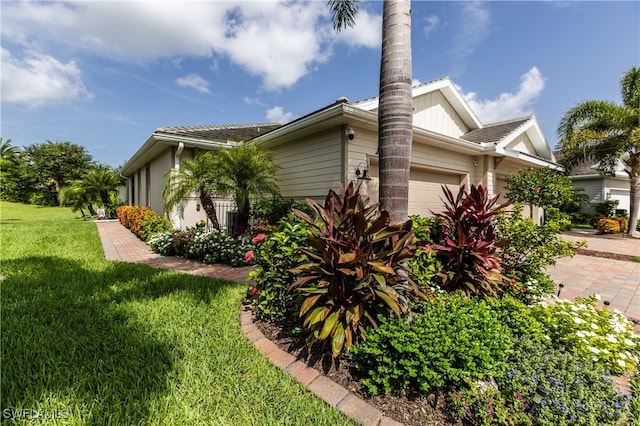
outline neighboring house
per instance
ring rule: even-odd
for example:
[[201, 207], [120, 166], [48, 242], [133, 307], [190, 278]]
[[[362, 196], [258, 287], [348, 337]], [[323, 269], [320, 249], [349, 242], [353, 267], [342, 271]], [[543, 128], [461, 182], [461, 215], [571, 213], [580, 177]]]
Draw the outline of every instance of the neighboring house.
[[[126, 187], [126, 202], [130, 205], [147, 206], [162, 215], [168, 214], [176, 227], [192, 226], [202, 220], [206, 220], [206, 214], [200, 207], [198, 197], [195, 195], [186, 202], [183, 219], [174, 212], [165, 212], [163, 197], [167, 172], [171, 169], [178, 169], [182, 161], [192, 159], [201, 151], [230, 148], [240, 140], [250, 139], [280, 126], [280, 124], [269, 123], [265, 124], [166, 127], [157, 129], [122, 167], [121, 174], [127, 178]], [[218, 216], [222, 227], [228, 227], [228, 216], [233, 208], [231, 200], [220, 200], [216, 203]]]
[[[450, 79], [446, 78], [413, 87], [414, 113], [414, 126], [409, 191], [409, 214], [429, 215], [431, 211], [442, 211], [442, 185], [448, 185], [455, 193], [462, 185], [483, 184], [492, 194], [505, 193], [505, 176], [523, 167], [539, 168], [548, 167], [561, 170], [534, 116], [485, 125], [480, 122]], [[286, 199], [306, 199], [324, 200], [329, 189], [337, 190], [339, 182], [362, 181], [362, 191], [375, 203], [378, 199], [377, 114], [378, 98], [351, 104], [346, 98], [339, 98], [335, 103], [281, 126], [258, 125], [261, 134], [253, 137], [274, 154], [274, 160], [282, 167], [278, 175], [282, 196]], [[145, 169], [161, 163], [165, 171], [176, 164], [173, 152], [164, 154], [163, 160], [155, 158], [163, 152], [160, 148], [154, 153], [144, 147], [157, 139], [167, 138], [167, 129], [159, 129], [124, 167], [125, 176], [145, 175]], [[162, 211], [161, 198], [162, 188], [146, 190], [150, 198], [129, 198], [132, 204], [146, 202], [155, 210]], [[223, 143], [207, 139], [203, 134], [201, 139], [194, 138], [190, 141], [201, 148]], [[175, 142], [172, 134], [169, 142], [165, 142], [165, 150]], [[534, 220], [540, 221], [541, 213], [536, 207]], [[149, 180], [138, 178], [142, 185]], [[185, 218], [184, 224], [191, 225]]]
[[614, 173], [604, 173], [600, 171], [596, 162], [592, 160], [588, 160], [568, 170], [568, 174], [571, 179], [575, 188], [582, 188], [588, 196], [587, 201], [581, 205], [581, 211], [586, 212], [595, 212], [595, 206], [600, 203], [606, 200], [617, 200], [619, 203], [616, 209], [621, 210], [625, 210], [629, 215], [630, 207], [630, 177], [624, 170], [624, 163], [620, 160], [618, 160]]

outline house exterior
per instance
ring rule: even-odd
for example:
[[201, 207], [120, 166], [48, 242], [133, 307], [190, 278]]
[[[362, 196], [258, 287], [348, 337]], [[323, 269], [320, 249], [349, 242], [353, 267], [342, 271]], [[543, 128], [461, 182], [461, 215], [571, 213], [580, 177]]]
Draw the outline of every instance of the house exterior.
[[[442, 211], [442, 184], [456, 192], [462, 185], [483, 184], [491, 194], [505, 193], [505, 176], [523, 167], [539, 168], [548, 167], [561, 170], [534, 116], [483, 125], [469, 107], [451, 80], [446, 78], [413, 87], [414, 122], [409, 191], [409, 214], [430, 215], [432, 211]], [[344, 97], [334, 103], [284, 125], [255, 125], [253, 139], [272, 151], [274, 160], [281, 168], [278, 175], [281, 193], [285, 199], [303, 200], [308, 198], [323, 201], [329, 189], [337, 190], [340, 183], [361, 182], [361, 190], [375, 203], [378, 199], [377, 113], [378, 98], [352, 103]], [[193, 157], [198, 149], [219, 149], [231, 145], [218, 135], [185, 133], [185, 128], [164, 128], [157, 130], [125, 165], [123, 173], [130, 180], [129, 203], [147, 205], [160, 213], [163, 209], [161, 194], [164, 182], [161, 178], [169, 168], [179, 167], [179, 160]], [[196, 217], [193, 199], [185, 210], [185, 219], [175, 226], [193, 225]], [[535, 207], [534, 220], [539, 221], [542, 213]], [[178, 155], [181, 141], [185, 149]], [[214, 128], [226, 126], [204, 126]]]
[[[455, 192], [462, 185], [483, 184], [491, 194], [505, 193], [505, 176], [523, 167], [563, 169], [555, 161], [554, 156], [534, 116], [485, 125], [480, 122], [449, 78], [413, 87], [414, 126], [409, 189], [409, 214], [429, 215], [431, 211], [442, 211], [442, 192], [441, 185], [445, 184]], [[274, 159], [281, 166], [280, 187], [284, 198], [323, 200], [329, 188], [337, 189], [339, 182], [362, 181], [361, 190], [375, 203], [378, 198], [377, 116], [378, 98], [352, 103], [342, 97], [333, 104], [255, 138], [274, 153]], [[540, 221], [541, 213], [536, 207], [534, 220]], [[364, 169], [371, 180], [362, 180]]]
[[586, 202], [581, 205], [581, 212], [595, 212], [595, 206], [600, 203], [606, 200], [617, 200], [619, 203], [616, 210], [625, 210], [628, 215], [630, 211], [630, 177], [624, 170], [624, 164], [619, 160], [613, 173], [603, 173], [598, 169], [598, 165], [593, 161], [586, 161], [567, 171], [574, 187], [583, 189], [588, 198]]
[[[178, 169], [183, 161], [192, 159], [201, 151], [221, 149], [227, 149], [237, 144], [239, 140], [247, 140], [280, 126], [280, 124], [268, 123], [264, 124], [218, 125], [204, 126], [166, 127], [157, 129], [123, 166], [121, 173], [127, 179], [122, 198], [130, 205], [147, 206], [159, 214], [169, 216], [177, 228], [183, 228], [206, 220], [206, 214], [199, 204], [199, 200], [196, 194], [185, 202], [184, 216], [180, 217], [175, 211], [169, 212], [165, 211], [163, 196], [167, 172], [172, 169]], [[227, 227], [233, 208], [230, 200], [220, 200], [216, 203], [218, 216], [222, 227]]]

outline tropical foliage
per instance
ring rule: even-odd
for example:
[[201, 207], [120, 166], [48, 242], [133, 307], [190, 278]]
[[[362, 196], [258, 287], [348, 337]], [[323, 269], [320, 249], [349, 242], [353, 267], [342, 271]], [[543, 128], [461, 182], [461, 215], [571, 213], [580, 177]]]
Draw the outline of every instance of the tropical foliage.
[[573, 198], [575, 194], [571, 180], [557, 171], [547, 167], [537, 170], [530, 168], [523, 168], [512, 174], [506, 176], [507, 187], [506, 196], [510, 201], [524, 203], [530, 205], [530, 217], [533, 217], [532, 212], [532, 206], [537, 206], [544, 209], [551, 208], [558, 208], [564, 205], [565, 201]]
[[404, 223], [391, 225], [388, 211], [384, 210], [378, 212], [377, 205], [370, 205], [351, 182], [341, 196], [330, 190], [323, 206], [308, 199], [318, 218], [313, 218], [303, 212], [294, 210], [297, 215], [308, 223], [312, 230], [306, 246], [300, 250], [310, 261], [291, 270], [301, 276], [290, 286], [305, 297], [298, 314], [305, 319], [303, 325], [310, 330], [309, 343], [330, 339], [333, 357], [339, 356], [344, 347], [349, 348], [356, 342], [365, 338], [365, 327], [378, 325], [378, 315], [385, 317], [406, 315], [409, 309], [409, 301], [422, 295], [419, 289], [408, 277], [403, 262], [414, 254], [416, 247], [412, 242], [413, 236], [411, 220]]
[[[633, 67], [625, 73], [620, 82], [622, 98], [622, 106], [608, 101], [590, 100], [579, 103], [565, 113], [558, 127], [561, 153], [559, 161], [569, 168], [586, 159], [593, 159], [603, 172], [612, 172], [619, 160], [623, 161], [626, 173], [630, 176], [630, 223], [637, 223], [639, 216], [638, 207], [640, 203], [640, 68]], [[633, 233], [635, 227], [631, 226], [628, 233]]]
[[482, 185], [472, 185], [468, 193], [463, 185], [456, 197], [445, 185], [443, 189], [446, 198], [445, 211], [435, 215], [439, 220], [439, 237], [434, 239], [435, 243], [429, 245], [443, 265], [443, 269], [437, 275], [441, 287], [450, 291], [459, 291], [468, 296], [472, 295], [497, 297], [502, 291], [505, 279], [501, 272], [501, 261], [497, 255], [496, 234], [494, 219], [511, 203], [497, 204], [499, 196], [489, 197], [488, 192]]
[[182, 218], [184, 215], [184, 209], [189, 197], [193, 194], [199, 199], [201, 205], [214, 229], [219, 230], [220, 227], [215, 208], [214, 197], [216, 193], [216, 188], [217, 170], [214, 164], [214, 152], [210, 151], [200, 152], [193, 160], [184, 160], [177, 170], [172, 168], [167, 172], [166, 179], [166, 184], [163, 193], [163, 197], [165, 205], [165, 211], [168, 216], [175, 208]]
[[214, 166], [216, 171], [215, 186], [216, 192], [223, 196], [232, 196], [238, 212], [233, 233], [237, 236], [247, 230], [252, 203], [263, 196], [279, 196], [279, 191], [276, 177], [276, 173], [279, 168], [272, 158], [271, 153], [253, 142], [243, 142], [230, 149], [217, 151], [214, 156]]

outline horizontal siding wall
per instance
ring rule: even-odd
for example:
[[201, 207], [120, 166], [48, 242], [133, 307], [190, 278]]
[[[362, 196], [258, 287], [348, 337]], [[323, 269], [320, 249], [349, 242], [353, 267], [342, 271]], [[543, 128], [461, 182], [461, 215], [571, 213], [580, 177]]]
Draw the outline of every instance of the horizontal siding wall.
[[284, 198], [302, 199], [309, 198], [320, 200], [325, 198], [329, 189], [337, 190], [342, 177], [342, 158], [341, 129], [336, 129], [320, 133], [303, 140], [280, 145], [273, 149], [273, 159], [281, 168], [278, 172], [279, 185], [281, 193]]
[[152, 209], [160, 215], [164, 215], [164, 208], [163, 193], [165, 186], [165, 173], [173, 167], [173, 159], [171, 153], [171, 149], [167, 149], [151, 161], [150, 166], [150, 173], [151, 177], [150, 188], [150, 200], [149, 204]]
[[415, 126], [453, 137], [460, 137], [469, 130], [463, 121], [443, 95], [438, 91], [436, 91], [414, 98], [414, 116], [413, 121]]
[[587, 179], [573, 180], [573, 186], [576, 188], [582, 188], [588, 196], [587, 202], [584, 203], [581, 208], [581, 211], [588, 212], [595, 212], [595, 205], [601, 202], [605, 199], [605, 195], [603, 192], [603, 183], [602, 178], [595, 178], [591, 179]]

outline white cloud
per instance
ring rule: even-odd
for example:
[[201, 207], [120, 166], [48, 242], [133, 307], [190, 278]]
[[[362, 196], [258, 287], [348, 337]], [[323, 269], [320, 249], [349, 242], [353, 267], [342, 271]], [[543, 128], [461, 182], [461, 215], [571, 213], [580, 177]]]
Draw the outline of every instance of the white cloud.
[[66, 64], [51, 56], [29, 51], [21, 58], [14, 57], [9, 50], [2, 48], [1, 52], [2, 70], [2, 101], [19, 104], [31, 108], [50, 103], [61, 103], [73, 100], [91, 98], [92, 94], [88, 91], [81, 79], [81, 72], [74, 61], [70, 61]]
[[289, 122], [296, 118], [294, 114], [290, 112], [285, 112], [283, 108], [279, 106], [266, 110], [266, 117], [269, 122], [279, 123], [284, 124]]
[[176, 82], [179, 86], [184, 87], [189, 87], [194, 89], [200, 93], [206, 94], [210, 94], [209, 87], [209, 82], [200, 76], [192, 73], [184, 77], [177, 79]]
[[424, 33], [427, 38], [435, 29], [439, 27], [440, 19], [437, 15], [429, 15], [424, 18], [425, 20], [425, 24], [423, 28]]
[[491, 30], [491, 15], [485, 3], [480, 1], [466, 1], [459, 2], [460, 10], [456, 24], [457, 30], [454, 35], [450, 52], [456, 69], [453, 73], [454, 75], [461, 74], [465, 67], [464, 63], [469, 56], [473, 54], [476, 50], [489, 35]]
[[261, 107], [265, 107], [267, 105], [263, 103], [260, 98], [243, 97], [243, 102], [248, 105], [257, 105]]
[[14, 2], [3, 4], [2, 29], [3, 39], [44, 52], [60, 49], [70, 52], [79, 52], [146, 65], [161, 58], [173, 60], [178, 67], [182, 57], [209, 58], [213, 64], [224, 58], [261, 79], [265, 89], [274, 90], [289, 87], [320, 64], [328, 60], [335, 42], [357, 47], [380, 48], [380, 16], [360, 9], [356, 28], [336, 34], [332, 27], [326, 2], [310, 1], [305, 2], [291, 1], [179, 2], [175, 1], [141, 2], [81, 2], [73, 3], [51, 2]]
[[463, 93], [463, 96], [471, 108], [483, 123], [488, 123], [501, 121], [533, 114], [531, 107], [541, 93], [544, 88], [544, 79], [537, 67], [532, 67], [530, 70], [521, 76], [521, 82], [516, 93], [506, 92], [502, 93], [494, 99], [478, 99], [476, 92]]

